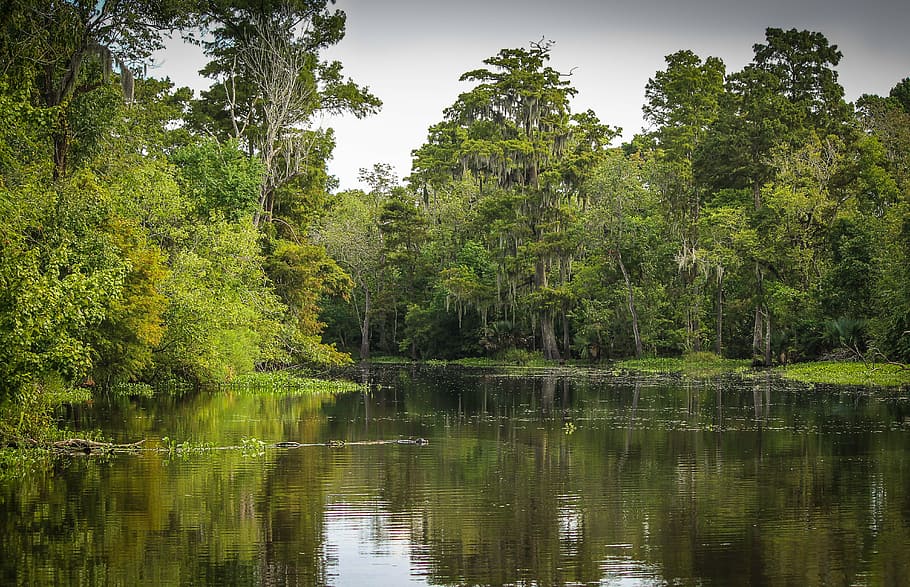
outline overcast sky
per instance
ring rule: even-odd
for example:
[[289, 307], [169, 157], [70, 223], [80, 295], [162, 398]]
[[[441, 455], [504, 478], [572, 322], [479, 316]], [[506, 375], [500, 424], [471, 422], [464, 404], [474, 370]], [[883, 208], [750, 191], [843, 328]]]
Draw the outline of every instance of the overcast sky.
[[[752, 60], [752, 44], [764, 41], [765, 27], [805, 29], [822, 32], [844, 55], [838, 70], [849, 101], [865, 93], [886, 94], [897, 82], [910, 75], [910, 8], [895, 0], [753, 0], [629, 0], [561, 0], [557, 2], [509, 0], [338, 0], [336, 7], [347, 13], [347, 37], [325, 56], [342, 61], [345, 72], [384, 101], [381, 113], [361, 120], [350, 117], [322, 121], [336, 129], [337, 146], [329, 171], [339, 178], [341, 188], [358, 187], [358, 169], [381, 162], [392, 164], [402, 178], [410, 173], [411, 151], [424, 143], [428, 127], [442, 119], [442, 111], [471, 86], [457, 82], [462, 73], [482, 66], [482, 60], [507, 47], [527, 47], [529, 42], [546, 38], [555, 42], [550, 65], [561, 71], [574, 70], [571, 80], [578, 91], [572, 110], [593, 109], [604, 123], [622, 127], [624, 141], [642, 129], [641, 110], [646, 82], [664, 66], [664, 55], [689, 48], [701, 57], [720, 56], [731, 73]], [[161, 66], [150, 75], [169, 76], [178, 84], [199, 88], [203, 84], [195, 74], [205, 61], [196, 51], [175, 42], [157, 59]]]

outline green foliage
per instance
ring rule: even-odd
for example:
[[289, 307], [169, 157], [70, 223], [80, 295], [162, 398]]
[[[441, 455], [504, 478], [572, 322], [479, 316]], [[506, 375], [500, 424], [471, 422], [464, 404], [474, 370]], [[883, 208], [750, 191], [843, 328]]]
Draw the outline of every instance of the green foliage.
[[133, 98], [134, 78], [126, 63], [134, 65], [145, 63], [153, 52], [163, 46], [162, 32], [181, 22], [186, 6], [182, 1], [92, 2], [81, 0], [66, 2], [41, 0], [37, 2], [10, 1], [4, 5], [5, 20], [4, 41], [0, 47], [4, 63], [10, 63], [12, 71], [19, 74], [29, 73], [34, 63], [41, 63], [41, 74], [33, 77], [34, 87], [30, 97], [34, 104], [52, 116], [53, 124], [45, 136], [49, 143], [55, 179], [62, 177], [75, 168], [74, 163], [91, 151], [112, 117], [107, 116], [118, 101], [111, 84], [111, 73], [117, 65], [124, 99], [129, 102]]
[[830, 348], [846, 348], [858, 353], [865, 349], [866, 343], [866, 331], [868, 322], [864, 319], [859, 319], [843, 316], [825, 323], [825, 340], [830, 346]]
[[4, 206], [3, 244], [0, 250], [0, 353], [0, 385], [11, 392], [55, 375], [74, 383], [90, 373], [93, 359], [90, 331], [104, 321], [121, 298], [129, 267], [112, 233], [112, 217], [106, 204], [107, 196], [91, 174], [86, 173], [75, 177], [53, 190], [30, 185], [0, 192], [0, 202]]
[[[323, 215], [330, 181], [325, 166], [334, 143], [331, 131], [302, 129], [316, 113], [349, 111], [361, 116], [378, 108], [379, 100], [343, 77], [339, 63], [319, 61], [317, 53], [343, 36], [344, 14], [326, 10], [325, 3], [294, 3], [294, 14], [312, 18], [313, 29], [296, 29], [291, 49], [307, 67], [290, 69], [303, 93], [314, 98], [280, 119], [270, 119], [267, 80], [254, 78], [245, 60], [243, 97], [232, 96], [252, 108], [249, 127], [218, 140], [193, 134], [185, 119], [193, 104], [191, 91], [165, 80], [135, 79], [130, 67], [140, 68], [161, 44], [161, 31], [187, 23], [191, 14], [225, 35], [237, 15], [262, 12], [264, 27], [283, 14], [284, 5], [213, 3], [204, 7], [178, 2], [13, 2], [4, 4], [0, 53], [4, 65], [0, 83], [0, 403], [15, 419], [4, 419], [4, 435], [34, 434], [51, 427], [47, 407], [57, 401], [49, 390], [87, 384], [122, 390], [180, 376], [196, 381], [224, 380], [260, 367], [299, 362], [342, 365], [350, 359], [320, 339], [319, 298], [348, 292], [351, 281], [322, 248], [306, 242], [307, 228], [282, 219], [282, 229], [255, 230], [265, 189], [274, 211], [297, 223]], [[255, 30], [247, 26], [232, 39], [250, 50]], [[212, 48], [212, 53], [230, 61], [234, 55]]]
[[361, 392], [365, 390], [364, 385], [346, 380], [329, 380], [307, 377], [297, 373], [284, 371], [246, 373], [238, 376], [227, 385], [220, 385], [219, 389], [228, 389], [232, 392], [259, 394], [295, 395], [304, 394], [331, 394], [355, 392]]
[[[344, 38], [345, 13], [328, 10], [328, 0], [299, 2], [212, 2], [200, 7], [200, 17], [212, 35], [202, 45], [211, 60], [201, 72], [216, 82], [193, 104], [190, 120], [193, 127], [220, 139], [235, 138], [248, 154], [261, 162], [264, 174], [259, 190], [254, 224], [271, 221], [281, 204], [278, 199], [289, 194], [284, 189], [297, 183], [302, 178], [313, 179], [313, 170], [324, 167], [329, 155], [325, 147], [332, 143], [331, 135], [307, 130], [319, 114], [351, 113], [360, 117], [377, 111], [382, 102], [368, 91], [343, 76], [341, 62], [323, 60], [320, 53]], [[294, 209], [295, 203], [292, 196], [285, 206]]]
[[712, 377], [732, 372], [740, 372], [746, 370], [749, 366], [749, 361], [728, 359], [724, 359], [712, 353], [706, 352], [688, 353], [680, 358], [651, 358], [627, 360], [618, 362], [617, 367], [624, 369], [649, 373], [681, 373], [690, 377]]
[[497, 358], [499, 362], [512, 365], [524, 366], [544, 363], [541, 352], [534, 352], [523, 349], [512, 348], [505, 351]]
[[319, 246], [280, 240], [274, 243], [266, 262], [266, 269], [277, 294], [288, 308], [290, 316], [283, 335], [283, 341], [286, 352], [296, 361], [317, 365], [341, 365], [350, 362], [349, 356], [337, 351], [333, 345], [323, 345], [319, 337], [325, 325], [319, 318], [319, 302], [322, 297], [346, 295], [353, 285], [348, 275], [326, 253], [325, 249]]
[[240, 151], [235, 140], [222, 144], [213, 139], [207, 139], [181, 147], [170, 154], [169, 159], [180, 171], [183, 193], [194, 206], [197, 215], [203, 218], [218, 214], [232, 220], [251, 217], [258, 206], [259, 193], [264, 171], [263, 165], [259, 160], [250, 158]]
[[897, 387], [910, 385], [910, 370], [899, 365], [866, 363], [860, 362], [810, 362], [791, 365], [779, 368], [780, 374], [787, 379], [809, 383], [818, 384], [878, 386]]
[[655, 134], [659, 146], [671, 159], [690, 160], [706, 129], [717, 116], [719, 98], [723, 90], [725, 67], [720, 59], [713, 57], [702, 60], [691, 51], [685, 50], [666, 56], [667, 69], [656, 73], [648, 82], [645, 89], [646, 102], [643, 108], [645, 119], [657, 126]]
[[872, 227], [870, 222], [852, 218], [839, 218], [830, 229], [829, 237], [831, 244], [831, 268], [822, 280], [820, 296], [823, 312], [829, 316], [852, 316], [863, 318], [872, 315], [873, 291], [877, 270], [873, 261]]
[[409, 304], [404, 320], [404, 332], [399, 343], [399, 351], [410, 352], [412, 358], [437, 358], [450, 359], [466, 355], [480, 353], [479, 345], [473, 341], [471, 335], [457, 334], [471, 331], [471, 327], [476, 323], [467, 324], [467, 319], [460, 326], [456, 316], [446, 310], [444, 301], [441, 295], [436, 295], [427, 305]]
[[64, 434], [57, 426], [55, 414], [60, 405], [66, 403], [71, 404], [87, 402], [90, 398], [90, 393], [84, 389], [73, 389], [60, 377], [46, 376], [42, 382], [22, 386], [11, 396], [0, 399], [0, 446], [5, 446], [9, 443], [23, 446], [36, 445], [59, 439]]
[[161, 290], [168, 273], [161, 250], [145, 242], [136, 226], [120, 221], [112, 224], [112, 237], [129, 269], [124, 278], [120, 294], [112, 303], [103, 321], [92, 331], [94, 356], [92, 373], [95, 381], [110, 385], [115, 381], [133, 380], [139, 377], [153, 364], [153, 350], [160, 344], [165, 332], [163, 316], [167, 301]]
[[754, 44], [755, 62], [757, 67], [774, 75], [782, 84], [783, 94], [806, 115], [807, 121], [813, 128], [820, 129], [823, 135], [832, 134], [840, 135], [844, 132], [849, 114], [848, 107], [844, 100], [844, 89], [837, 81], [838, 75], [835, 69], [842, 57], [842, 53], [822, 33], [795, 29], [785, 30], [769, 27], [766, 31], [766, 44]]
[[172, 253], [169, 275], [162, 288], [169, 300], [165, 317], [166, 332], [158, 349], [161, 366], [200, 381], [229, 379], [239, 374], [251, 372], [257, 363], [278, 360], [282, 355], [277, 343], [283, 307], [266, 280], [259, 252], [257, 231], [246, 221], [237, 223], [224, 220], [217, 220], [210, 223], [193, 227], [188, 236], [187, 247]]
[[609, 354], [614, 334], [612, 330], [615, 323], [615, 313], [613, 305], [606, 300], [596, 299], [583, 299], [572, 315], [576, 325], [574, 344], [574, 351], [581, 359], [597, 360]]
[[[407, 188], [384, 163], [361, 172], [370, 190], [329, 194], [335, 184], [325, 168], [335, 142], [333, 133], [310, 125], [321, 112], [369, 114], [380, 100], [344, 76], [340, 65], [322, 55], [344, 35], [344, 15], [325, 2], [218, 2], [192, 6], [196, 21], [208, 27], [206, 75], [217, 82], [198, 100], [168, 80], [134, 79], [126, 64], [140, 65], [161, 43], [161, 31], [184, 21], [187, 3], [8, 2], [0, 49], [0, 300], [0, 398], [43, 414], [32, 394], [89, 383], [112, 387], [183, 377], [200, 382], [260, 377], [256, 370], [301, 365], [342, 365], [351, 361], [327, 335], [347, 350], [359, 341], [362, 359], [373, 349], [428, 359], [486, 355], [527, 363], [538, 348], [549, 361], [577, 355], [589, 359], [693, 351], [713, 344], [720, 356], [761, 356], [766, 363], [816, 357], [840, 345], [910, 361], [910, 120], [905, 79], [887, 97], [863, 96], [853, 118], [836, 75], [841, 52], [820, 33], [770, 28], [746, 67], [727, 76], [723, 62], [685, 50], [672, 53], [645, 86], [644, 114], [654, 129], [620, 149], [609, 148], [618, 131], [590, 112], [571, 112], [572, 81], [550, 66], [551, 42], [500, 51], [460, 78], [469, 83], [417, 151]], [[48, 421], [37, 414], [32, 430]]]
[[155, 395], [155, 388], [148, 383], [140, 382], [132, 383], [126, 382], [122, 382], [113, 385], [108, 388], [108, 392], [114, 397], [123, 397], [134, 398], [139, 397], [150, 398]]

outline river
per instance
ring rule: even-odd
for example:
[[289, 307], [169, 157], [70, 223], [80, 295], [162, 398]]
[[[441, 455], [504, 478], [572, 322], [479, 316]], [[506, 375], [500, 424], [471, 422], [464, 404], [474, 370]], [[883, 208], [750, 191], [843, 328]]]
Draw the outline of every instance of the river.
[[[161, 393], [153, 397], [96, 397], [89, 405], [69, 407], [60, 417], [75, 432], [98, 430], [111, 440], [172, 448], [124, 454], [58, 457], [50, 466], [0, 481], [0, 583], [7, 585], [620, 585], [901, 585], [910, 577], [910, 405], [907, 393], [788, 384], [763, 373], [700, 380], [580, 370], [522, 372], [430, 366], [378, 366], [362, 373], [370, 392], [328, 396], [259, 393], [238, 389]], [[301, 444], [288, 449], [272, 446], [281, 441]]]

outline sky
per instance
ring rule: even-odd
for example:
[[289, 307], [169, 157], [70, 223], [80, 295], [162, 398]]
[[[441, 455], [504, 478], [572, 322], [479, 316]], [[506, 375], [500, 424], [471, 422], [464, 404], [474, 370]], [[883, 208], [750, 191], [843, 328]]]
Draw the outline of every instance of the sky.
[[[751, 60], [753, 44], [763, 42], [766, 27], [806, 29], [821, 32], [844, 53], [837, 71], [849, 102], [866, 93], [884, 95], [900, 80], [910, 75], [910, 9], [897, 0], [751, 0], [624, 0], [523, 0], [338, 0], [334, 6], [347, 14], [347, 36], [323, 56], [341, 61], [346, 74], [378, 96], [385, 103], [380, 113], [360, 120], [352, 116], [324, 118], [316, 123], [334, 128], [337, 144], [328, 170], [338, 178], [340, 189], [362, 187], [357, 172], [381, 162], [391, 164], [401, 179], [411, 172], [411, 151], [423, 144], [430, 126], [442, 120], [443, 110], [471, 85], [457, 81], [462, 73], [484, 66], [481, 62], [504, 48], [525, 47], [544, 38], [553, 41], [550, 65], [561, 72], [573, 72], [570, 79], [578, 92], [572, 104], [573, 111], [594, 110], [602, 122], [623, 128], [622, 141], [643, 130], [642, 107], [646, 82], [665, 66], [664, 56], [687, 48], [702, 57], [721, 57], [730, 73], [739, 70]], [[206, 60], [196, 49], [174, 40], [156, 58], [157, 67], [148, 74], [169, 77], [178, 84], [200, 89], [207, 83], [196, 74]]]

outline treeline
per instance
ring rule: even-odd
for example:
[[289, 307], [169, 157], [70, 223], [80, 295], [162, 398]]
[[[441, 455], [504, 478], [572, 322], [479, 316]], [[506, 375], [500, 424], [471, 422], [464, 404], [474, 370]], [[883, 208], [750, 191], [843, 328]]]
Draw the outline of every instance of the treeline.
[[[313, 127], [312, 120], [322, 112], [369, 114], [381, 105], [376, 97], [344, 76], [340, 63], [321, 59], [320, 51], [343, 38], [345, 14], [327, 8], [328, 1], [182, 1], [13, 0], [5, 3], [0, 18], [0, 362], [0, 400], [81, 384], [99, 385], [178, 378], [198, 381], [223, 380], [254, 369], [298, 365], [331, 365], [351, 361], [349, 356], [322, 342], [318, 303], [322, 295], [346, 295], [351, 278], [307, 236], [309, 226], [326, 211], [333, 183], [324, 165], [334, 146], [332, 133]], [[153, 52], [161, 48], [166, 34], [202, 30], [201, 43], [209, 60], [203, 72], [213, 84], [195, 100], [190, 90], [143, 75]]]
[[865, 95], [855, 104], [846, 103], [836, 70], [842, 53], [820, 33], [770, 28], [743, 70], [729, 73], [721, 59], [680, 51], [666, 57], [666, 67], [648, 80], [643, 111], [650, 128], [619, 148], [610, 145], [620, 131], [601, 122], [593, 112], [571, 112], [572, 78], [549, 67], [550, 43], [502, 51], [460, 78], [474, 87], [459, 96], [416, 151], [407, 187], [401, 187], [385, 165], [364, 174], [371, 190], [341, 193], [332, 214], [315, 235], [358, 285], [349, 304], [330, 302], [326, 315], [329, 335], [368, 356], [372, 349], [424, 358], [541, 353], [546, 359], [605, 358], [707, 351], [764, 365], [825, 357], [910, 361], [910, 191], [907, 178], [910, 143], [910, 78], [899, 82], [887, 97]]
[[[425, 358], [540, 353], [548, 359], [620, 357], [713, 349], [720, 354], [769, 363], [815, 357], [843, 348], [910, 361], [910, 234], [907, 154], [910, 137], [910, 80], [899, 82], [889, 97], [868, 96], [848, 105], [834, 70], [842, 54], [819, 33], [769, 29], [750, 66], [731, 75], [718, 58], [702, 59], [687, 50], [672, 55], [645, 88], [645, 114], [653, 129], [619, 148], [610, 146], [619, 133], [590, 112], [571, 112], [572, 79], [549, 67], [550, 44], [504, 50], [461, 78], [474, 88], [459, 96], [414, 155], [414, 169], [405, 186], [382, 164], [363, 172], [370, 191], [337, 191], [325, 167], [334, 145], [333, 133], [312, 124], [320, 113], [373, 114], [381, 101], [319, 54], [344, 36], [344, 14], [330, 9], [327, 0], [114, 2], [14, 0], [3, 5], [0, 31], [0, 399], [59, 386], [167, 379], [222, 380], [254, 369], [341, 364], [376, 350]], [[214, 83], [200, 95], [146, 75], [145, 67], [168, 33], [196, 31], [209, 61], [202, 73]]]

